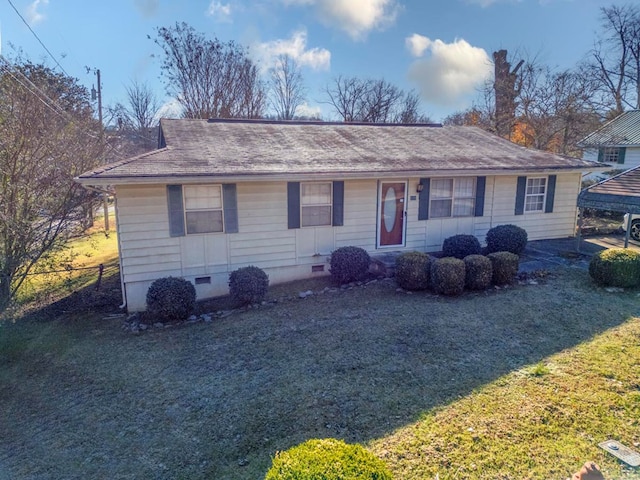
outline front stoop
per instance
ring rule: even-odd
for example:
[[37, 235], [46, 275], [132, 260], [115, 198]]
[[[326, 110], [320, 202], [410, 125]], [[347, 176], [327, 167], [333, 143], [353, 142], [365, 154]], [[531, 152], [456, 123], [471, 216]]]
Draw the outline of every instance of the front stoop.
[[369, 272], [380, 277], [384, 277], [386, 278], [393, 277], [395, 273], [396, 258], [404, 252], [401, 251], [389, 251], [387, 252], [371, 255], [371, 261], [369, 269]]

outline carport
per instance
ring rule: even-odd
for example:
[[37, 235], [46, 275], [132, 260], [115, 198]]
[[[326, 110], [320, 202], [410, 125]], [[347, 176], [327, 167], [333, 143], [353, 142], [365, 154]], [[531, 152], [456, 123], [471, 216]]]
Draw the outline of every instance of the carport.
[[[581, 237], [582, 208], [590, 208], [635, 214], [640, 214], [640, 166], [626, 171], [620, 174], [605, 180], [581, 191], [578, 197], [577, 203], [579, 210], [577, 244], [579, 250]], [[630, 214], [627, 221], [624, 247], [628, 248], [632, 219]]]

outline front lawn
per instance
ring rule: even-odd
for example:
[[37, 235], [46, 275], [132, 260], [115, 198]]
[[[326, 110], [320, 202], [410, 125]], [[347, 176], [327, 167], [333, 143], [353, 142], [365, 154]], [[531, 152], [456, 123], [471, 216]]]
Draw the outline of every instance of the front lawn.
[[588, 459], [600, 463], [608, 478], [638, 478], [596, 445], [612, 437], [632, 447], [640, 442], [640, 299], [635, 291], [609, 293], [592, 285], [586, 272], [566, 267], [535, 285], [525, 285], [449, 298], [426, 293], [400, 294], [393, 283], [385, 282], [297, 299], [298, 290], [322, 291], [324, 281], [276, 287], [270, 293], [279, 303], [235, 313], [220, 319], [168, 329], [151, 329], [136, 335], [123, 331], [115, 307], [102, 313], [82, 312], [1, 324], [0, 333], [0, 478], [172, 478], [263, 479], [274, 453], [312, 438], [332, 437], [362, 443], [386, 461], [398, 479], [525, 478], [566, 479]]

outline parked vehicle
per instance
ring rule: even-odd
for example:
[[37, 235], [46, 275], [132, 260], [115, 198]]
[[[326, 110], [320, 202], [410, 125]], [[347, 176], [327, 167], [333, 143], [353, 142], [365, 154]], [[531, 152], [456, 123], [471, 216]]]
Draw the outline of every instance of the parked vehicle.
[[[631, 226], [630, 235], [631, 238], [636, 241], [640, 241], [640, 214], [632, 214]], [[630, 213], [624, 215], [622, 227], [625, 232], [626, 232], [627, 227]]]

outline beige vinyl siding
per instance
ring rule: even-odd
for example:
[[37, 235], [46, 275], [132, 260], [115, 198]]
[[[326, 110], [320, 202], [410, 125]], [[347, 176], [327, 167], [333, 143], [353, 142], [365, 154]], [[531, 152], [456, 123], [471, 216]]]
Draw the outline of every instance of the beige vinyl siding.
[[372, 253], [376, 248], [376, 223], [378, 182], [374, 180], [359, 180], [357, 181], [345, 181], [344, 204], [344, 226], [336, 228], [335, 248], [346, 246], [358, 246]]
[[[514, 215], [517, 183], [517, 176], [495, 176], [495, 192], [493, 202], [493, 213], [491, 217], [492, 226], [513, 223], [527, 230], [529, 240], [560, 238], [574, 235], [577, 211], [576, 202], [580, 187], [581, 173], [557, 173], [553, 213], [538, 212], [526, 212], [522, 215]], [[531, 172], [527, 177], [538, 177], [543, 175]]]

